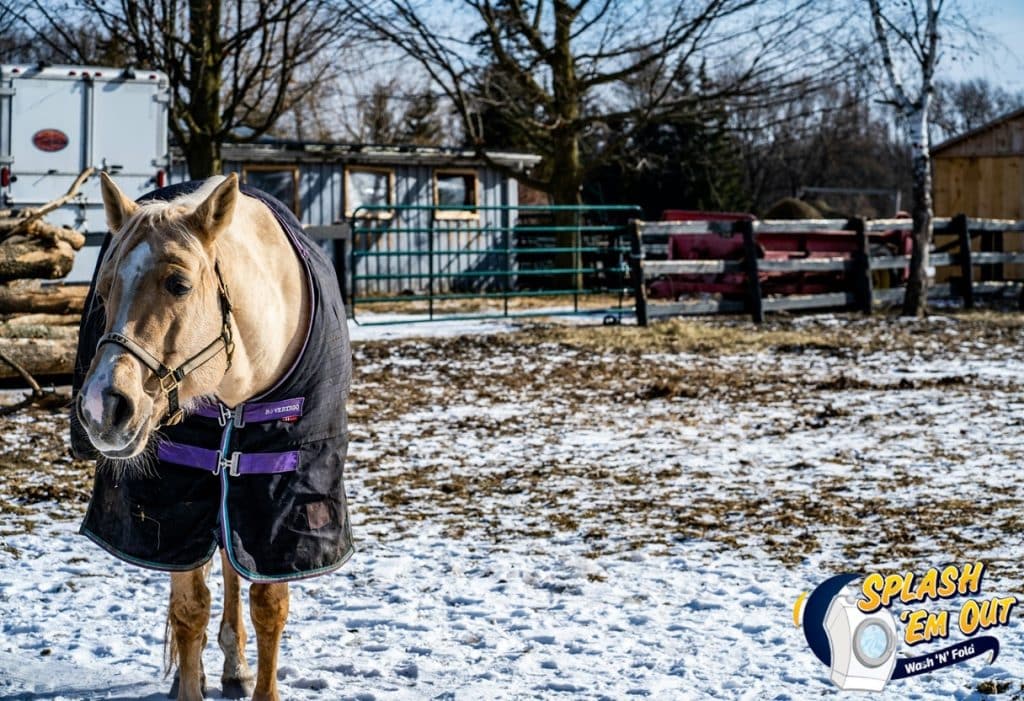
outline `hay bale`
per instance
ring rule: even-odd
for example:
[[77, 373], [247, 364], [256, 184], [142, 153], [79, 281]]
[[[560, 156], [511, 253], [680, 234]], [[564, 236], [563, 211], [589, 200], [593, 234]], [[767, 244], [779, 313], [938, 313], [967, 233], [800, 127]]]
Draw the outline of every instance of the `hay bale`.
[[830, 219], [849, 219], [851, 216], [849, 212], [836, 207], [831, 206], [828, 202], [820, 198], [812, 202], [812, 206], [820, 212], [823, 218]]
[[762, 219], [819, 219], [823, 218], [821, 212], [812, 205], [808, 203], [793, 197], [786, 197], [772, 204], [764, 213]]

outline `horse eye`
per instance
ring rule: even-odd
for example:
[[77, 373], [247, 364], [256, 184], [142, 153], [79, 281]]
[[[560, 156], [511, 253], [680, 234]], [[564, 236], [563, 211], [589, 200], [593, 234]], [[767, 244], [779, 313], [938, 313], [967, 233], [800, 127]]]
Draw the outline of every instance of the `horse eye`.
[[172, 275], [165, 281], [165, 289], [171, 294], [177, 297], [182, 297], [188, 294], [192, 289], [183, 277], [176, 275]]

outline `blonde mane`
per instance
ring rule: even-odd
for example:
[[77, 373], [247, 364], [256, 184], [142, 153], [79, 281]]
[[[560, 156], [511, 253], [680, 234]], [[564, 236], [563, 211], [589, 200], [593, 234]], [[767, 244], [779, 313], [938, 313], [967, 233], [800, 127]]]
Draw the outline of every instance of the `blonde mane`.
[[200, 259], [204, 258], [202, 245], [190, 228], [186, 215], [191, 212], [208, 197], [217, 186], [225, 180], [224, 176], [215, 176], [208, 179], [193, 192], [184, 194], [172, 200], [149, 200], [138, 203], [138, 208], [125, 223], [120, 232], [114, 232], [115, 236], [102, 264], [104, 268], [112, 261], [118, 261], [135, 247], [144, 235], [156, 230], [184, 245]]

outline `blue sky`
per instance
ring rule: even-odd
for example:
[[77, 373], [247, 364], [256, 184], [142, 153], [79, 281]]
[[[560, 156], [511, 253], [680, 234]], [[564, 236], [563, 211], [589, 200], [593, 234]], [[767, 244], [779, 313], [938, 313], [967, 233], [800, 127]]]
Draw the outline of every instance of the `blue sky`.
[[957, 60], [947, 51], [939, 67], [939, 78], [956, 80], [979, 77], [987, 78], [995, 84], [1009, 91], [1024, 91], [1024, 0], [984, 0], [977, 4], [976, 25], [991, 36], [992, 40], [984, 42], [983, 53], [976, 57], [970, 57], [965, 60]]

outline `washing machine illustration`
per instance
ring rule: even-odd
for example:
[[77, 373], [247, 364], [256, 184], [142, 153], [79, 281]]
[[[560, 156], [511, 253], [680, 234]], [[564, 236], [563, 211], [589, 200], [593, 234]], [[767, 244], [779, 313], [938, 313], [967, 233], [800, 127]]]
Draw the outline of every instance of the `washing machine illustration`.
[[897, 630], [895, 620], [890, 612], [883, 609], [866, 615], [856, 607], [856, 597], [839, 595], [833, 599], [825, 617], [824, 626], [831, 650], [831, 679], [842, 690], [882, 691], [890, 678], [897, 662]]

